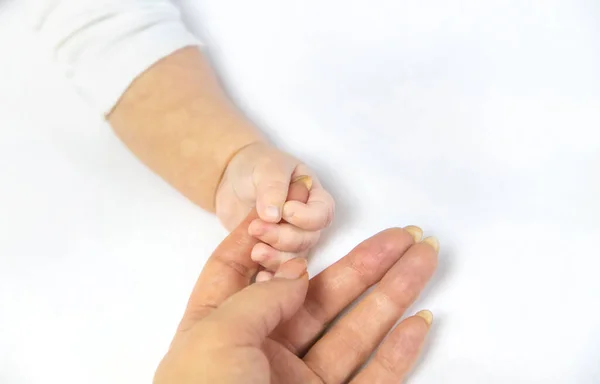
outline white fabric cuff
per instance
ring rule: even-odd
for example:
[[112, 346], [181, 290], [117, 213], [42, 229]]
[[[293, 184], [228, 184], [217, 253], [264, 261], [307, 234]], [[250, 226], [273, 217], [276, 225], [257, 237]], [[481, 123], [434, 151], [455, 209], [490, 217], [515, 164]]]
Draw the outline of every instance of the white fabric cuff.
[[189, 32], [181, 19], [178, 9], [169, 0], [123, 0], [117, 1], [67, 0], [60, 1], [53, 7], [49, 7], [39, 20], [37, 27], [42, 37], [50, 47], [59, 64], [67, 77], [73, 82], [78, 92], [100, 113], [105, 115], [109, 113], [135, 78], [159, 60], [182, 48], [200, 44], [199, 40]]

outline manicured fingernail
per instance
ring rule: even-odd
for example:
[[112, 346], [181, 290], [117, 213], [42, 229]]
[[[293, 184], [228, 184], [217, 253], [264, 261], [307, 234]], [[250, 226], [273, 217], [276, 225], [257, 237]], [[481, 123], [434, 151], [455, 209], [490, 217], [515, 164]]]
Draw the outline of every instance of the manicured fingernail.
[[292, 183], [298, 182], [302, 182], [306, 187], [308, 190], [309, 191], [311, 190], [313, 182], [311, 177], [306, 175], [302, 176], [300, 176], [292, 180]]
[[256, 276], [255, 281], [258, 282], [263, 282], [271, 280], [273, 278], [273, 274], [269, 272], [265, 271], [260, 271]]
[[265, 210], [265, 215], [268, 219], [277, 220], [277, 221], [280, 220], [280, 211], [278, 207], [274, 206], [268, 206]]
[[439, 241], [434, 237], [428, 237], [424, 239], [423, 242], [424, 243], [428, 244], [433, 247], [436, 252], [439, 252], [440, 246]]
[[280, 266], [274, 277], [284, 279], [297, 279], [301, 277], [305, 273], [307, 269], [307, 260], [304, 258], [295, 258], [286, 262]]
[[422, 310], [415, 315], [425, 320], [425, 322], [429, 325], [431, 325], [433, 321], [433, 313], [428, 310]]
[[423, 230], [420, 228], [416, 226], [408, 226], [404, 228], [413, 238], [415, 242], [415, 243], [421, 241], [423, 234]]

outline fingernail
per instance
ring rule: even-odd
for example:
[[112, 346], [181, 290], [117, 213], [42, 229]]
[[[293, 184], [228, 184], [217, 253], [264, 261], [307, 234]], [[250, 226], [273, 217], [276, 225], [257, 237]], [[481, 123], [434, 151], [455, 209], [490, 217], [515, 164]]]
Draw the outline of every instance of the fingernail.
[[420, 228], [416, 226], [408, 226], [404, 228], [413, 238], [415, 242], [416, 243], [421, 241], [423, 234], [423, 230]]
[[303, 176], [296, 177], [296, 178], [292, 180], [292, 183], [298, 182], [302, 182], [310, 192], [313, 182], [311, 177], [307, 175], [303, 175]]
[[265, 210], [265, 216], [270, 219], [279, 221], [280, 219], [280, 211], [278, 207], [274, 206], [268, 206]]
[[256, 276], [255, 281], [258, 282], [263, 282], [271, 280], [273, 278], [273, 274], [269, 272], [265, 271], [260, 271]]
[[301, 277], [305, 273], [307, 269], [307, 260], [304, 258], [295, 258], [288, 261], [280, 266], [274, 277], [284, 279], [297, 279]]
[[425, 320], [425, 322], [429, 325], [431, 325], [433, 321], [433, 315], [431, 311], [427, 310], [422, 310], [415, 315]]
[[433, 247], [436, 252], [439, 252], [440, 246], [439, 241], [434, 237], [428, 237], [424, 239], [423, 242], [424, 243], [428, 244]]

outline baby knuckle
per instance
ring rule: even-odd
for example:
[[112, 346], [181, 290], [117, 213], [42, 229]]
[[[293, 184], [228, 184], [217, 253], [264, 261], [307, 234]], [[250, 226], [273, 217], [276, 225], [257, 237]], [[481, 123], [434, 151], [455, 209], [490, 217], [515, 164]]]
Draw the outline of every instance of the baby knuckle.
[[325, 212], [322, 219], [322, 228], [324, 228], [328, 227], [332, 224], [334, 216], [334, 211], [332, 207], [329, 207]]
[[297, 245], [297, 249], [298, 251], [302, 251], [311, 248], [316, 241], [315, 242], [314, 236], [307, 234], [304, 234], [300, 235], [299, 240]]

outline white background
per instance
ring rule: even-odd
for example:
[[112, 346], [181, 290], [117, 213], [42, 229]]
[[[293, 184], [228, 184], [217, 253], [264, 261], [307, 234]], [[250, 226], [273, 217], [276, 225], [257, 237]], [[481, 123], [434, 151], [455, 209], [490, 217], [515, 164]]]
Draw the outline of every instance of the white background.
[[[435, 312], [436, 320], [424, 359], [411, 378], [411, 383], [600, 383], [600, 257], [597, 246], [600, 233], [600, 6], [596, 0], [491, 0], [487, 1], [323, 0], [191, 0], [185, 3], [187, 22], [205, 39], [228, 87], [244, 110], [280, 145], [313, 165], [339, 202], [337, 222], [310, 262], [312, 274], [333, 262], [361, 240], [388, 226], [419, 225], [442, 240], [441, 266], [431, 286], [411, 311], [426, 307]], [[215, 219], [197, 209], [137, 162], [55, 71], [23, 25], [15, 3], [0, 9], [0, 383], [149, 383], [155, 367], [165, 351], [192, 286], [208, 254], [225, 234]]]

